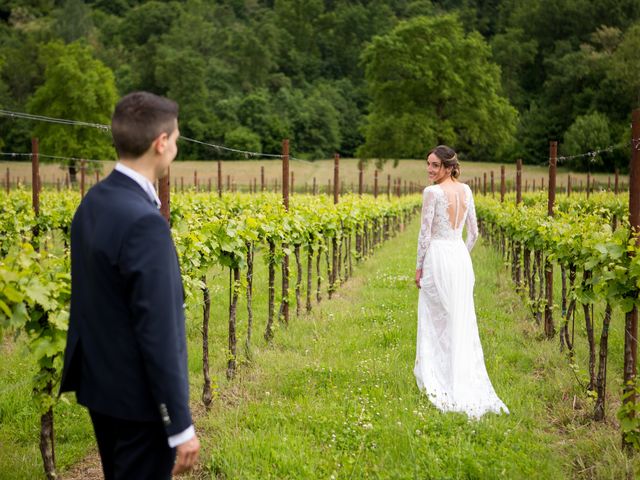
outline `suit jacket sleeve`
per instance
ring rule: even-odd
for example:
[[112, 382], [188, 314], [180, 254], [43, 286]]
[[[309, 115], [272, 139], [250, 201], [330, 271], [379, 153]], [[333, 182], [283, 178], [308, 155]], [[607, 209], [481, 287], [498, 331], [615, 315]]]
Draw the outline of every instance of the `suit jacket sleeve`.
[[188, 375], [182, 283], [175, 247], [166, 221], [159, 214], [149, 214], [135, 221], [124, 240], [120, 257], [120, 267], [126, 282], [134, 334], [140, 350], [151, 391], [168, 436], [182, 432], [192, 424], [189, 406]]

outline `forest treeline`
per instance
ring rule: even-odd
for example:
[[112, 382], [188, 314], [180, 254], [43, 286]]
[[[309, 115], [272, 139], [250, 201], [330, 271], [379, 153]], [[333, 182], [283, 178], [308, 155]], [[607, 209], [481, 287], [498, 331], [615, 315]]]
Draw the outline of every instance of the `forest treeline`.
[[[559, 140], [561, 155], [572, 155], [628, 142], [630, 114], [640, 103], [640, 4], [639, 0], [389, 0], [189, 0], [157, 1], [117, 0], [0, 0], [0, 109], [107, 124], [110, 113], [119, 96], [133, 90], [147, 90], [173, 98], [181, 104], [181, 135], [244, 150], [279, 154], [282, 138], [290, 137], [294, 156], [302, 158], [326, 158], [337, 152], [344, 156], [381, 159], [420, 158], [436, 143], [450, 143], [471, 160], [545, 162], [550, 138]], [[42, 150], [53, 155], [114, 158], [109, 136], [100, 130], [28, 121], [2, 116], [0, 120], [0, 149], [9, 152], [29, 152], [31, 135], [39, 136]], [[566, 162], [575, 169], [608, 169], [628, 165], [628, 149], [619, 148], [593, 157], [579, 157]], [[180, 159], [242, 158], [201, 145], [182, 142]]]

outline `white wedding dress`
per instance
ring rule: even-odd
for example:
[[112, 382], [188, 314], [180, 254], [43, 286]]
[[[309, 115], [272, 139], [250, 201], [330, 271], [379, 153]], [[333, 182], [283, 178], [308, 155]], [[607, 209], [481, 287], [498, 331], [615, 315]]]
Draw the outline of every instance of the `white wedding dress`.
[[[469, 253], [476, 241], [478, 234], [473, 197], [470, 189], [466, 184], [454, 183], [445, 186], [431, 185], [424, 190], [420, 232], [418, 244], [417, 268], [423, 270], [418, 307], [417, 350], [414, 372], [418, 386], [438, 409], [445, 411], [463, 412], [476, 419], [488, 412], [509, 413], [507, 407], [498, 397], [487, 374], [482, 348], [479, 337], [474, 306], [473, 291], [475, 278]], [[464, 225], [468, 228], [466, 242], [461, 238]]]

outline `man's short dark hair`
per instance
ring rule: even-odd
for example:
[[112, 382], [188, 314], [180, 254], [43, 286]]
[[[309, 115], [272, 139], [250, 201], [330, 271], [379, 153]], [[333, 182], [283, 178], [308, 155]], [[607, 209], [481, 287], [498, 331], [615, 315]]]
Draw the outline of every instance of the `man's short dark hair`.
[[114, 145], [119, 158], [138, 158], [148, 150], [153, 140], [163, 133], [171, 134], [175, 129], [179, 109], [177, 103], [169, 99], [146, 92], [132, 92], [123, 97], [117, 104], [112, 117], [111, 128]]

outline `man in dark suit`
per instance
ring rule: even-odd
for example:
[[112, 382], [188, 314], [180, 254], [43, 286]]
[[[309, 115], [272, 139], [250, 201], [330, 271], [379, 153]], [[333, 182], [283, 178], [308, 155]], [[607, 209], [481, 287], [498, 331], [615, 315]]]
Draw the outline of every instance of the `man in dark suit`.
[[120, 99], [112, 118], [112, 137], [120, 160], [111, 174], [87, 193], [76, 212], [71, 226], [71, 272], [72, 282], [70, 320], [60, 392], [75, 391], [79, 403], [89, 408], [106, 479], [164, 479], [189, 469], [196, 463], [200, 445], [193, 426], [189, 406], [188, 376], [184, 310], [184, 296], [178, 260], [168, 224], [158, 211], [160, 202], [154, 188], [155, 181], [163, 176], [177, 153], [178, 125], [178, 106], [174, 101], [145, 92], [134, 92]]

